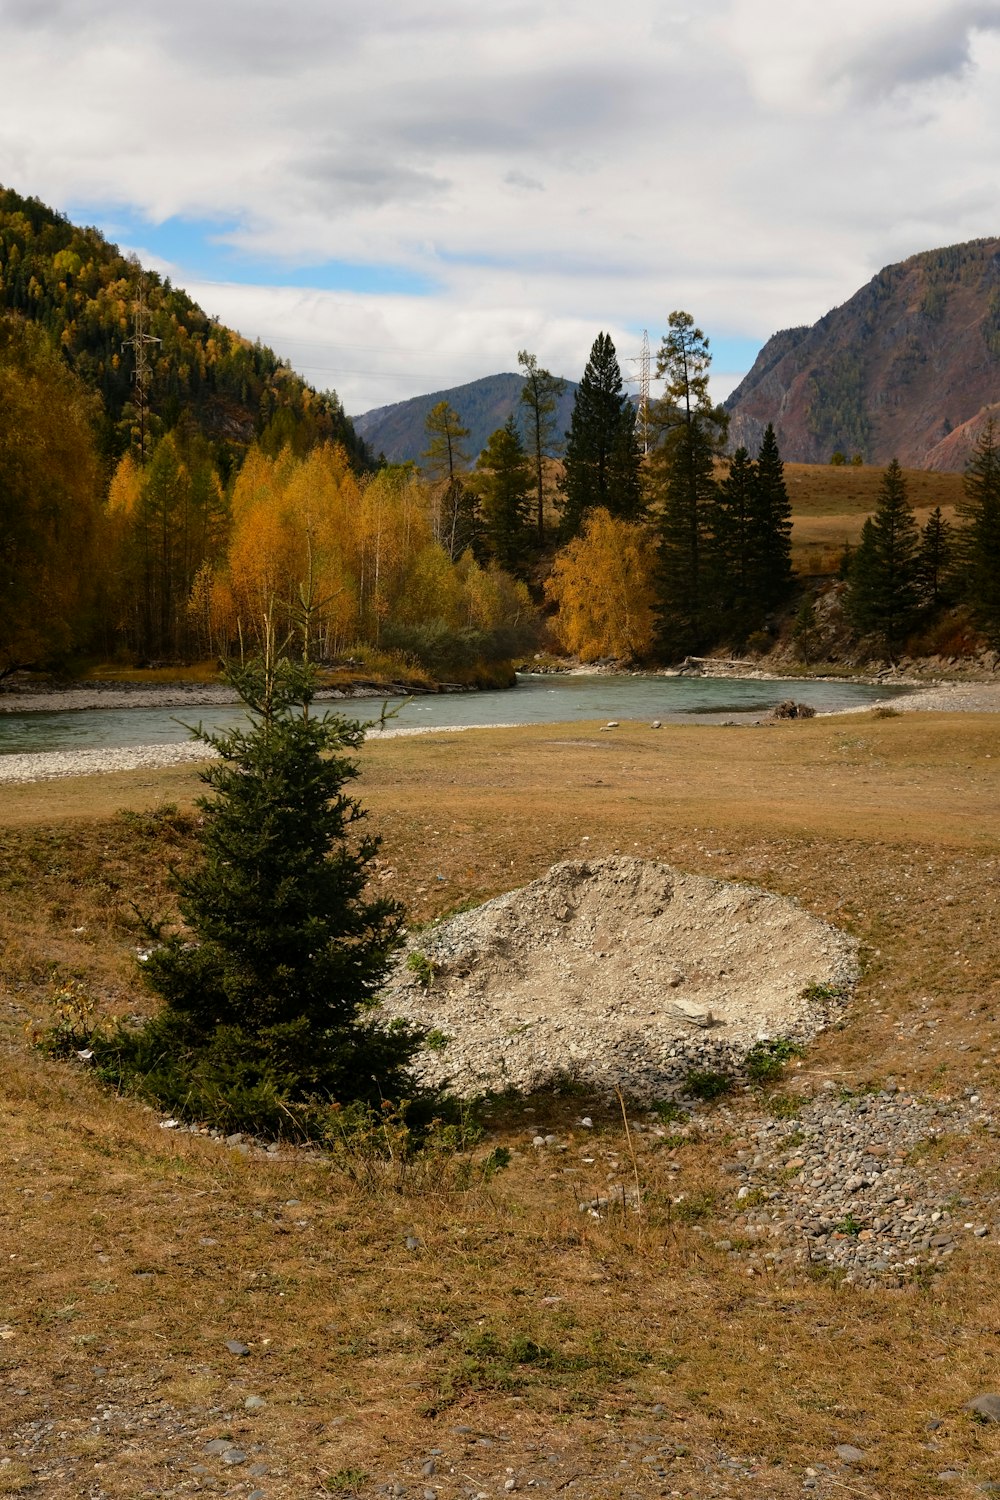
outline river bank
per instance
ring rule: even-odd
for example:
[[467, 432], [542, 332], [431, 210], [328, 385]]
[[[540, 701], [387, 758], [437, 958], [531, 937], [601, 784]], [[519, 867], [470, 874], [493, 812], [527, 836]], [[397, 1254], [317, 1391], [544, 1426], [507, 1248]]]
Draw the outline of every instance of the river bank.
[[[203, 761], [212, 754], [203, 743], [188, 738], [172, 741], [60, 747], [0, 754], [0, 784], [164, 767]], [[98, 685], [3, 695], [0, 710], [10, 715], [95, 710], [177, 709], [197, 719], [197, 709], [232, 706], [237, 702], [234, 692], [221, 686], [200, 684], [159, 685], [155, 686], [103, 687]], [[933, 712], [975, 714], [1000, 712], [1000, 681], [947, 683], [915, 686], [911, 692], [866, 700], [865, 704], [820, 710], [823, 715], [855, 714], [875, 710], [894, 713]], [[514, 711], [507, 722], [489, 721], [485, 710], [479, 722], [473, 708], [470, 723], [395, 725], [372, 732], [380, 737], [401, 737], [432, 733], [456, 733], [467, 728], [516, 728]], [[338, 706], [384, 699], [386, 693], [370, 686], [350, 694], [332, 689], [319, 695], [319, 702]], [[772, 711], [758, 706], [747, 712], [730, 711], [725, 719], [703, 715], [702, 722], [751, 725], [769, 722]], [[653, 719], [653, 715], [616, 707], [607, 719]], [[771, 678], [788, 683], [788, 697], [795, 698], [798, 685], [794, 680]], [[602, 711], [595, 707], [590, 716], [599, 719]], [[697, 716], [691, 713], [685, 721], [694, 722]], [[472, 709], [476, 694], [468, 695]], [[668, 717], [655, 709], [657, 719]]]

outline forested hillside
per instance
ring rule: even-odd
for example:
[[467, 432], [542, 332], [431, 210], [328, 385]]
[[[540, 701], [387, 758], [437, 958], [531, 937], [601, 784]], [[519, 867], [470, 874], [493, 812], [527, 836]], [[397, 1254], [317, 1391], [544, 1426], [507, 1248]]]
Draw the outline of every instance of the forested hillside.
[[[1000, 401], [1000, 239], [992, 237], [922, 253], [884, 269], [845, 303], [812, 325], [775, 333], [759, 354], [752, 369], [728, 399], [730, 450], [758, 445], [767, 423], [773, 423], [784, 456], [791, 461], [826, 464], [837, 451], [880, 466], [895, 457], [905, 466], [962, 470], [984, 425], [979, 413]], [[949, 435], [971, 423], [961, 441]]]
[[[184, 424], [205, 436], [226, 473], [255, 438], [273, 452], [286, 441], [302, 453], [317, 441], [333, 440], [343, 444], [356, 464], [365, 464], [368, 455], [333, 393], [317, 394], [270, 349], [246, 339], [207, 316], [184, 292], [125, 257], [94, 228], [79, 228], [37, 200], [0, 187], [0, 314], [9, 312], [41, 326], [82, 383], [99, 396], [98, 441], [102, 454], [117, 458], [129, 448], [139, 416], [136, 395], [136, 336], [142, 333], [148, 370], [147, 398], [153, 437]], [[135, 307], [141, 278], [146, 312], [139, 330]]]

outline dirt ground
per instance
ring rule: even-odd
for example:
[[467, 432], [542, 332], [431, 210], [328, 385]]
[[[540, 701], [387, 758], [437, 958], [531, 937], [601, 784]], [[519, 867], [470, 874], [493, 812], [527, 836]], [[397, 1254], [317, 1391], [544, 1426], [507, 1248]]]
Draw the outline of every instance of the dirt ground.
[[[108, 1011], [137, 1013], [150, 1003], [135, 979], [140, 916], [170, 911], [169, 867], [190, 858], [192, 769], [181, 767], [4, 787], [0, 808], [1, 1127], [3, 1134], [0, 1359], [5, 1389], [0, 1494], [110, 1500], [206, 1493], [277, 1500], [333, 1494], [463, 1497], [532, 1490], [582, 1497], [684, 1496], [696, 1500], [975, 1498], [1000, 1477], [1000, 1424], [978, 1422], [965, 1403], [1000, 1388], [997, 1135], [1000, 816], [1000, 719], [993, 715], [909, 715], [788, 722], [765, 728], [556, 726], [388, 741], [364, 748], [359, 791], [383, 840], [375, 881], [408, 903], [412, 926], [534, 881], [559, 861], [637, 858], [786, 897], [859, 942], [861, 975], [848, 1008], [770, 1088], [657, 1114], [612, 1106], [584, 1089], [496, 1101], [485, 1139], [469, 1159], [378, 1165], [349, 1153], [331, 1161], [165, 1131], [158, 1115], [102, 1093], [84, 1071], [43, 1059], [28, 1039], [71, 979]], [[847, 1146], [886, 1096], [908, 1128], [884, 1147], [952, 1227], [953, 1253], [914, 1261], [892, 1284], [853, 1285], [824, 1257], [766, 1259], [748, 1222], [799, 1190], [799, 1161], [836, 1128]], [[829, 1239], [860, 1238], [846, 1218]], [[900, 1191], [899, 1218], [918, 1211]]]

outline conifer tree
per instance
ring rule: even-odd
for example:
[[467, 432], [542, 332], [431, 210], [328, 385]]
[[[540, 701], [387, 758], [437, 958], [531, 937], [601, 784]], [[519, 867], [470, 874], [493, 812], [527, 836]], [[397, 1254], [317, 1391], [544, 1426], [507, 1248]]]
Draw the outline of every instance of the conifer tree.
[[367, 872], [380, 840], [356, 831], [364, 810], [344, 789], [358, 769], [346, 752], [359, 748], [364, 727], [333, 715], [309, 714], [315, 684], [309, 666], [274, 659], [272, 635], [266, 659], [233, 669], [230, 679], [252, 715], [251, 727], [216, 734], [194, 731], [220, 758], [200, 774], [215, 796], [202, 798], [201, 863], [179, 881], [180, 910], [188, 929], [152, 951], [143, 973], [165, 1008], [142, 1028], [92, 1043], [103, 1076], [154, 1100], [175, 1114], [261, 1135], [322, 1133], [331, 1106], [415, 1097], [409, 1068], [422, 1037], [413, 1028], [383, 1025], [371, 1012], [401, 934], [403, 908], [390, 898], [366, 896]]
[[773, 424], [767, 423], [756, 462], [749, 544], [752, 582], [750, 592], [756, 614], [761, 618], [785, 600], [792, 586], [791, 545], [791, 507], [784, 479], [784, 469]]
[[600, 505], [622, 520], [640, 520], [644, 509], [640, 480], [640, 456], [636, 432], [636, 415], [634, 405], [624, 390], [615, 348], [610, 336], [601, 332], [592, 346], [590, 357], [576, 393], [566, 445], [564, 476], [562, 482], [562, 534], [566, 540], [578, 534], [588, 511]]
[[711, 591], [717, 603], [720, 632], [741, 637], [753, 628], [755, 610], [753, 565], [755, 560], [753, 528], [757, 490], [757, 470], [746, 448], [741, 446], [734, 453], [709, 511], [710, 542], [710, 559]]
[[847, 609], [855, 626], [862, 634], [877, 637], [891, 656], [914, 625], [918, 608], [917, 573], [918, 532], [913, 513], [908, 501], [905, 481], [898, 461], [893, 459], [885, 472], [875, 513], [864, 522], [860, 541], [852, 562], [847, 595]]
[[712, 596], [710, 559], [717, 490], [714, 474], [714, 459], [727, 425], [724, 412], [711, 402], [708, 391], [710, 359], [708, 340], [686, 312], [675, 311], [670, 315], [657, 360], [657, 374], [667, 381], [656, 415], [665, 435], [655, 458], [654, 469], [662, 500], [659, 533], [657, 581], [657, 650], [664, 659], [675, 659], [704, 645], [716, 628]]
[[975, 621], [995, 649], [1000, 648], [1000, 448], [993, 419], [986, 423], [966, 469], [964, 484], [965, 496], [959, 510], [963, 524], [956, 538], [959, 570], [964, 596], [968, 601]]
[[920, 592], [924, 603], [932, 609], [945, 602], [948, 591], [948, 578], [952, 563], [954, 529], [944, 517], [938, 505], [929, 516], [921, 532], [917, 561], [917, 573]]
[[519, 401], [524, 408], [527, 437], [527, 448], [534, 470], [536, 498], [536, 527], [539, 544], [544, 541], [544, 457], [553, 455], [556, 449], [554, 416], [559, 399], [565, 391], [565, 381], [539, 366], [535, 355], [523, 350], [518, 352], [518, 362], [524, 374], [524, 383]]
[[504, 426], [491, 435], [477, 465], [481, 473], [480, 485], [484, 537], [490, 553], [500, 567], [515, 576], [523, 575], [530, 537], [528, 516], [529, 512], [531, 475], [528, 460], [512, 414]]

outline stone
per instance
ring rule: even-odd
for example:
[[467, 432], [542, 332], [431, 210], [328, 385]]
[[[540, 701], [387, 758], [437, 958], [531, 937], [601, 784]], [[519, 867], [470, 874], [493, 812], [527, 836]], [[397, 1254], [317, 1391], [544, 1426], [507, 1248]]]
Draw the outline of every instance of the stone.
[[219, 1455], [224, 1453], [234, 1446], [230, 1440], [218, 1439], [214, 1439], [206, 1443], [204, 1450], [208, 1454]]
[[246, 1357], [251, 1353], [250, 1348], [245, 1344], [235, 1339], [230, 1339], [226, 1341], [226, 1347], [229, 1352], [235, 1356], [240, 1357]]
[[231, 1447], [221, 1455], [223, 1463], [234, 1466], [244, 1464], [247, 1460], [247, 1454], [243, 1451], [235, 1447]]
[[706, 1009], [696, 1003], [677, 997], [672, 997], [666, 1003], [665, 1008], [667, 1013], [693, 1025], [707, 1030], [717, 1024], [716, 1020], [711, 1010]]
[[840, 1444], [835, 1447], [835, 1454], [845, 1463], [851, 1464], [863, 1461], [866, 1455], [863, 1451], [852, 1445], [848, 1444]]
[[266, 1407], [267, 1403], [264, 1397], [256, 1395], [250, 1395], [245, 1399], [244, 1404], [245, 1409], [249, 1411], [258, 1411]]
[[983, 1421], [990, 1422], [1000, 1422], [1000, 1394], [994, 1393], [984, 1393], [974, 1398], [966, 1404], [965, 1409], [972, 1412]]

